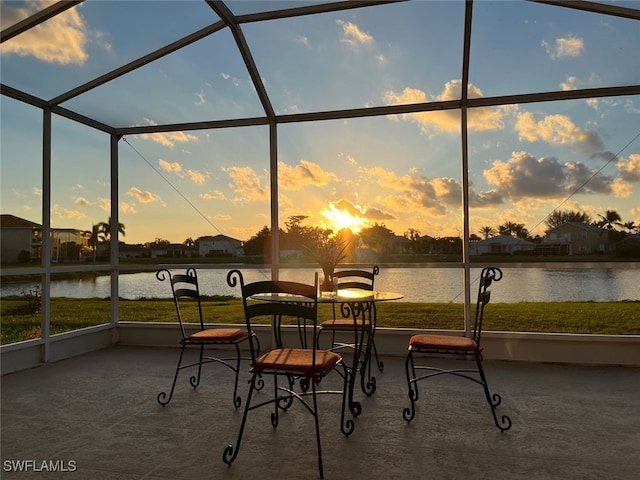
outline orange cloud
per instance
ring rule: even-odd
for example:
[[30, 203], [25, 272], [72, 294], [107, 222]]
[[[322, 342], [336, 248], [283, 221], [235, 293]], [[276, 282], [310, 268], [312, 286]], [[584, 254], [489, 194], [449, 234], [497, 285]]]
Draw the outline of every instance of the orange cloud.
[[[68, 10], [25, 32], [0, 45], [1, 54], [15, 54], [21, 56], [31, 56], [48, 63], [69, 64], [83, 65], [88, 58], [85, 48], [87, 41], [87, 26], [77, 7], [73, 7]], [[55, 2], [49, 0], [36, 2], [24, 2], [22, 8], [13, 8], [2, 2], [2, 30], [34, 14]]]
[[[438, 111], [403, 114], [391, 117], [417, 123], [425, 133], [429, 131], [455, 133], [459, 132], [461, 123], [459, 110], [450, 110], [448, 111]], [[402, 92], [398, 93], [391, 91], [385, 92], [384, 101], [387, 105], [394, 105], [423, 103], [434, 101], [456, 100], [461, 98], [461, 80], [453, 80], [446, 84], [441, 94], [430, 98], [425, 92], [412, 88], [405, 88]], [[505, 109], [499, 108], [481, 107], [468, 110], [468, 126], [470, 130], [481, 131], [488, 131], [499, 130], [504, 127], [503, 120]], [[483, 98], [482, 90], [470, 83], [468, 89], [469, 98]]]
[[211, 193], [205, 193], [200, 195], [200, 199], [201, 198], [205, 200], [222, 200], [226, 199], [222, 191], [217, 190]]
[[84, 207], [92, 205], [92, 204], [90, 201], [83, 197], [77, 197], [74, 199], [74, 203], [79, 206]]
[[291, 167], [283, 162], [279, 162], [278, 167], [278, 177], [280, 188], [287, 190], [297, 190], [308, 185], [319, 186], [327, 185], [331, 181], [337, 180], [337, 176], [332, 173], [324, 171], [319, 165], [313, 162], [301, 159], [298, 165]]
[[262, 180], [252, 168], [248, 167], [229, 167], [222, 170], [228, 173], [232, 180], [229, 186], [237, 195], [233, 198], [233, 202], [237, 203], [244, 202], [263, 201], [269, 199], [269, 188], [262, 185]]
[[604, 148], [603, 144], [597, 133], [590, 131], [580, 129], [572, 122], [570, 118], [564, 115], [550, 115], [539, 121], [536, 121], [533, 115], [529, 112], [518, 113], [515, 128], [519, 135], [519, 139], [530, 142], [541, 141], [557, 145], [568, 145], [590, 154], [601, 152]]
[[159, 159], [158, 163], [162, 169], [169, 172], [178, 173], [182, 172], [182, 166], [180, 163], [176, 162], [168, 162], [162, 159]]
[[81, 219], [86, 217], [85, 213], [80, 211], [74, 210], [69, 210], [57, 204], [53, 206], [52, 211], [53, 214], [60, 218], [69, 219]]
[[361, 31], [359, 27], [355, 24], [351, 22], [346, 22], [342, 20], [336, 20], [336, 23], [342, 27], [344, 36], [341, 41], [347, 44], [355, 46], [361, 44], [369, 44], [373, 43], [373, 37], [367, 33]]
[[[146, 134], [139, 134], [140, 138], [147, 139], [155, 142], [167, 147], [173, 148], [176, 143], [185, 143], [193, 141], [197, 141], [198, 137], [194, 135], [179, 131], [173, 132], [156, 133]], [[146, 125], [157, 125], [157, 123], [152, 120], [145, 118]]]
[[132, 197], [145, 204], [157, 202], [163, 203], [161, 197], [156, 194], [147, 191], [143, 191], [135, 187], [131, 187], [127, 192], [127, 196], [128, 195]]
[[621, 158], [617, 163], [617, 166], [621, 173], [624, 179], [630, 182], [636, 182], [640, 181], [640, 154], [631, 154], [628, 159]]

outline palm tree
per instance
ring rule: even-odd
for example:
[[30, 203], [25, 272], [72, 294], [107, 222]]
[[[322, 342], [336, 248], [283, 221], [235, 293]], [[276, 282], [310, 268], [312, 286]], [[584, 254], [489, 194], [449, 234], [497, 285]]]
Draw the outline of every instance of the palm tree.
[[93, 254], [93, 262], [95, 265], [96, 261], [97, 247], [100, 240], [99, 229], [99, 225], [94, 224], [92, 227], [91, 234], [88, 241], [88, 245], [92, 248]]
[[513, 236], [520, 239], [527, 239], [529, 236], [529, 232], [525, 225], [521, 223], [516, 223], [508, 221], [503, 224], [498, 226], [498, 230], [501, 235]]
[[413, 252], [414, 253], [418, 253], [418, 242], [420, 238], [420, 232], [416, 229], [409, 227], [407, 231], [404, 233], [404, 237], [410, 241], [411, 243], [411, 248]]
[[640, 230], [640, 226], [635, 225], [635, 221], [628, 221], [623, 224], [623, 227], [631, 234], [636, 233]]
[[490, 226], [484, 226], [479, 229], [479, 233], [483, 236], [484, 239], [495, 236], [496, 232], [495, 228]]
[[[105, 242], [109, 244], [109, 253], [111, 253], [111, 241], [112, 235], [111, 235], [114, 231], [113, 226], [111, 220], [111, 216], [106, 222], [101, 222], [97, 225], [94, 226], [94, 229], [97, 229], [97, 235], [98, 241]], [[123, 237], [125, 235], [124, 228], [124, 223], [118, 222], [118, 228], [117, 233], [121, 233]]]
[[[98, 233], [102, 235], [102, 240], [106, 242], [110, 240], [112, 235], [113, 230], [112, 225], [112, 220], [110, 216], [107, 222], [101, 222], [97, 225], [98, 229]], [[123, 223], [118, 223], [118, 227], [117, 232], [123, 236], [125, 236], [125, 227]]]
[[597, 225], [603, 229], [603, 230], [607, 230], [611, 231], [615, 229], [615, 226], [622, 226], [621, 219], [620, 215], [616, 211], [612, 210], [607, 210], [605, 215], [598, 215], [601, 220], [597, 222]]

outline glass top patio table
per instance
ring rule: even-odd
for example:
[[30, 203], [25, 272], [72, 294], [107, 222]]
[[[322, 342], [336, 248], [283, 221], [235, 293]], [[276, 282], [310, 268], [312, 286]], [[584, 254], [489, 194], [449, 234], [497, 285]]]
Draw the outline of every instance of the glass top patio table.
[[[320, 292], [318, 299], [318, 303], [346, 303], [390, 301], [403, 299], [404, 295], [400, 293], [384, 291], [371, 291], [359, 289], [340, 289], [335, 292]], [[248, 297], [255, 300], [281, 302], [293, 302], [304, 301], [305, 297], [283, 293], [277, 294], [261, 294], [255, 295]]]
[[[405, 296], [401, 293], [385, 291], [374, 291], [359, 289], [339, 289], [335, 292], [319, 292], [318, 299], [318, 304], [333, 304], [348, 305], [347, 309], [341, 308], [344, 318], [352, 317], [354, 324], [354, 339], [352, 345], [354, 351], [352, 365], [348, 369], [350, 373], [348, 384], [348, 400], [349, 408], [356, 417], [362, 412], [361, 403], [354, 400], [355, 382], [358, 370], [360, 371], [362, 391], [368, 396], [372, 395], [376, 389], [376, 379], [371, 374], [371, 369], [366, 373], [370, 356], [377, 319], [375, 304], [384, 301], [400, 300]], [[306, 297], [284, 293], [275, 293], [273, 294], [258, 294], [248, 297], [252, 300], [274, 302], [304, 302], [310, 299]], [[364, 354], [364, 361], [360, 359]]]

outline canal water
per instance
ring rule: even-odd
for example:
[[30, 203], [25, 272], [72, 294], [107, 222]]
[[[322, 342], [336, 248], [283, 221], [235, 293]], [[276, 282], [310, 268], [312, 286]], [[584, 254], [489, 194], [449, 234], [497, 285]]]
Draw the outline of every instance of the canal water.
[[[605, 302], [631, 300], [640, 301], [640, 268], [599, 268], [581, 269], [549, 268], [503, 268], [504, 278], [492, 288], [492, 302], [516, 302], [586, 301]], [[463, 270], [450, 268], [382, 268], [375, 281], [376, 289], [403, 293], [404, 301], [421, 302], [449, 302], [460, 303], [464, 302], [463, 285]], [[166, 298], [171, 296], [170, 287], [167, 282], [159, 282], [153, 272], [120, 275], [119, 297], [127, 299], [152, 298]], [[106, 298], [110, 296], [110, 279], [108, 275], [90, 279], [53, 281], [51, 291], [52, 297], [93, 298]], [[229, 268], [219, 269], [198, 269], [198, 276], [202, 295], [239, 295], [238, 289], [227, 286], [226, 278]], [[312, 283], [316, 269], [281, 269], [280, 279]], [[242, 268], [246, 283], [271, 277], [269, 269]], [[33, 288], [33, 284], [8, 284], [1, 287], [1, 296], [20, 295], [22, 291]], [[472, 291], [476, 291], [480, 268], [471, 270], [474, 284]]]

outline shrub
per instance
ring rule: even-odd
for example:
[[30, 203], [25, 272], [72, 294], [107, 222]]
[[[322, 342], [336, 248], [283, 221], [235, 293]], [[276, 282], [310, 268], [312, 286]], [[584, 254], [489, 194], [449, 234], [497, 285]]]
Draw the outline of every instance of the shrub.
[[35, 285], [34, 288], [26, 291], [22, 290], [21, 294], [27, 303], [24, 309], [24, 314], [34, 314], [40, 312], [41, 308], [41, 300], [42, 290], [39, 285]]

